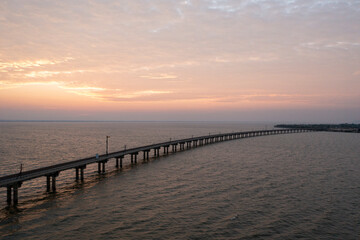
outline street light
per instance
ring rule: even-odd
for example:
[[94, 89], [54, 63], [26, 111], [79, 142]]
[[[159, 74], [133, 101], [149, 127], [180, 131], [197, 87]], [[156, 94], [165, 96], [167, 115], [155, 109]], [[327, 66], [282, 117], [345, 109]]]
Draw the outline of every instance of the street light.
[[108, 140], [110, 137], [111, 136], [106, 136], [106, 155], [108, 155]]

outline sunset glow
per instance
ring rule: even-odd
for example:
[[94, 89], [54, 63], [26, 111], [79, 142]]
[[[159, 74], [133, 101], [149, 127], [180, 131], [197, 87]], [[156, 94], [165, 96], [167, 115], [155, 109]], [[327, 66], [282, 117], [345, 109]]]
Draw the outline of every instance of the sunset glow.
[[255, 1], [251, 0], [147, 1], [40, 1], [0, 1], [0, 26], [2, 34], [0, 42], [0, 120], [176, 120], [297, 121], [360, 122], [360, 0], [310, 0]]

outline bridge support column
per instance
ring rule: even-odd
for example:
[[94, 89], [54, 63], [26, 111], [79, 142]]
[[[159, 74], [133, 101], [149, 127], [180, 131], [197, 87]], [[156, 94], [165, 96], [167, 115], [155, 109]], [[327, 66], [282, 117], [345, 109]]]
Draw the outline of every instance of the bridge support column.
[[105, 173], [105, 165], [108, 160], [103, 160], [105, 161], [98, 162], [98, 173], [100, 174], [101, 173]]
[[13, 187], [13, 203], [15, 207], [18, 203], [18, 186], [16, 183]]
[[7, 186], [7, 204], [10, 205], [11, 205], [12, 199], [12, 186]]
[[80, 180], [83, 181], [84, 181], [84, 168], [80, 168]]
[[20, 188], [22, 184], [22, 182], [17, 182], [11, 185], [7, 186], [7, 204], [10, 206], [12, 203], [15, 207], [18, 203], [18, 188]]
[[117, 157], [116, 160], [116, 168], [122, 168], [122, 160], [124, 156], [119, 156], [121, 157]]
[[79, 169], [77, 166], [75, 169], [75, 176], [76, 180], [79, 180]]
[[50, 175], [46, 176], [47, 180], [47, 192], [50, 192], [50, 176], [48, 176]]
[[56, 192], [56, 178], [54, 174], [52, 177], [52, 192]]
[[138, 153], [132, 153], [131, 156], [131, 164], [136, 163], [137, 163], [137, 157]]
[[46, 175], [47, 181], [47, 192], [50, 192], [51, 189], [52, 192], [56, 192], [56, 178], [59, 174], [59, 172], [57, 172], [55, 173], [50, 175]]
[[144, 150], [143, 153], [143, 161], [150, 159], [149, 158], [149, 150]]
[[86, 167], [86, 165], [82, 166], [80, 168], [80, 180], [83, 181], [84, 181], [84, 170]]
[[103, 163], [102, 161], [102, 173], [105, 173], [106, 169], [105, 170], [106, 164], [105, 160]]

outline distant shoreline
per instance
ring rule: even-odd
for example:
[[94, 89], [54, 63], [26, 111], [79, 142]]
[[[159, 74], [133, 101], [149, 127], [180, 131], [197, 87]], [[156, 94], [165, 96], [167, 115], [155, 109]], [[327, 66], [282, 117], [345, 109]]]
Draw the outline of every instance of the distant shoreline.
[[74, 123], [78, 122], [79, 123], [83, 122], [106, 123], [130, 123], [134, 122], [143, 123], [149, 122], [149, 123], [153, 122], [154, 123], [158, 122], [161, 123], [161, 122], [166, 123], [166, 122], [171, 123], [233, 123], [254, 124], [268, 124], [275, 125], [276, 123], [277, 122], [267, 121], [245, 121], [217, 120], [219, 121], [213, 120], [1, 120], [0, 118], [0, 123], [3, 122], [34, 122], [54, 123], [58, 122], [63, 123], [69, 122], [70, 123]]
[[360, 133], [360, 124], [354, 124], [345, 123], [341, 124], [283, 124], [275, 125], [275, 127], [280, 128], [302, 129], [310, 129], [318, 131], [323, 131], [342, 132], [353, 132]]

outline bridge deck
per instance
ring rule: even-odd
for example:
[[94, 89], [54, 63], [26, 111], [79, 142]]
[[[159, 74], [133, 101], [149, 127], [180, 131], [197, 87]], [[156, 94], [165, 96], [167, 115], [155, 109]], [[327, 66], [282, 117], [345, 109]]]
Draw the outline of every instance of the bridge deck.
[[[88, 164], [99, 163], [99, 170], [100, 168], [100, 163], [106, 164], [104, 163], [113, 158], [117, 159], [122, 158], [126, 155], [136, 155], [140, 152], [148, 152], [153, 149], [167, 148], [167, 152], [170, 146], [176, 147], [178, 144], [182, 145], [188, 143], [191, 148], [191, 142], [194, 146], [198, 146], [198, 141], [202, 141], [201, 145], [203, 145], [220, 141], [243, 138], [258, 136], [278, 134], [291, 133], [310, 131], [310, 129], [275, 129], [273, 130], [265, 130], [251, 131], [227, 133], [202, 136], [170, 141], [153, 144], [110, 153], [98, 156], [90, 157], [67, 162], [53, 165], [36, 169], [23, 172], [20, 174], [14, 174], [0, 177], [0, 187], [8, 187], [8, 204], [11, 199], [11, 188], [14, 188], [14, 198], [17, 197], [17, 190], [21, 185], [22, 182], [44, 176], [48, 176], [48, 186], [50, 183], [49, 177], [53, 176], [53, 184], [55, 184], [55, 177], [62, 171], [70, 169], [84, 169]], [[16, 205], [18, 199], [14, 200]], [[56, 188], [53, 186], [54, 192]]]

